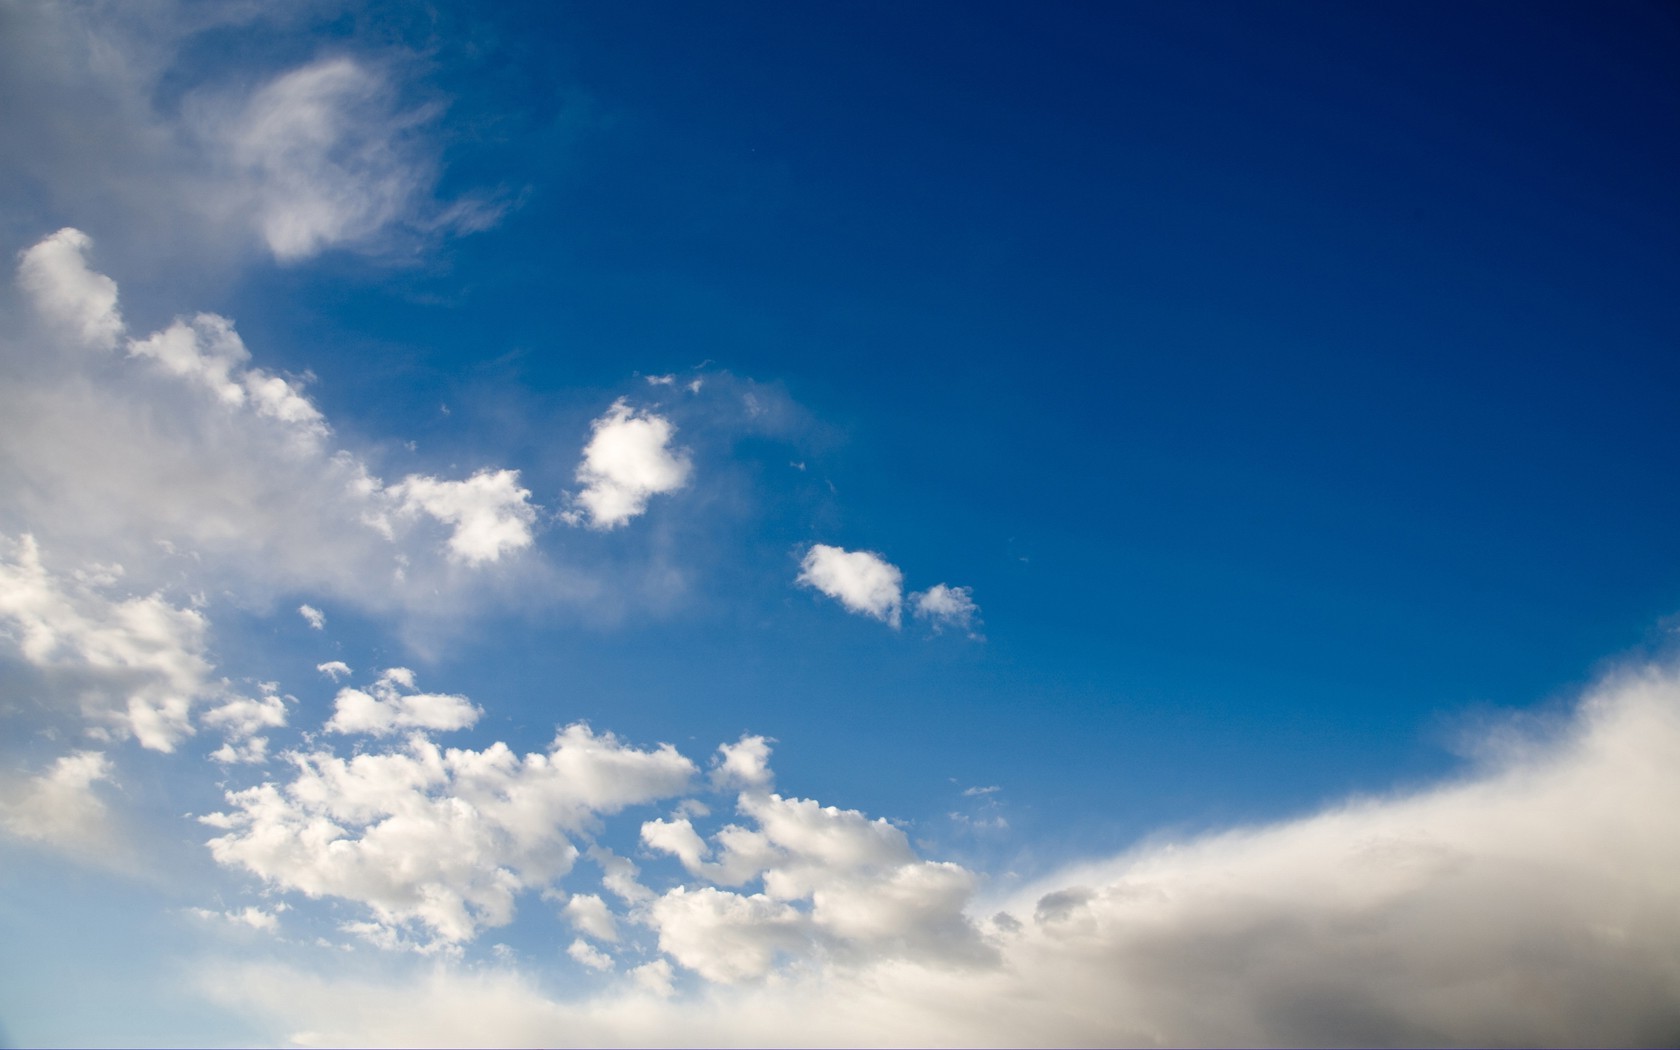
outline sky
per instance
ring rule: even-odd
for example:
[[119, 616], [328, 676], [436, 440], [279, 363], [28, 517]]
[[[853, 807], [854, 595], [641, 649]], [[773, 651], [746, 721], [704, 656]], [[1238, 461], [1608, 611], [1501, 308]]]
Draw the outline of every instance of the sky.
[[0, 12], [0, 868], [0, 1045], [1671, 1045], [1680, 1029], [1680, 418], [1680, 18], [1669, 4], [505, 4], [6, 1]]

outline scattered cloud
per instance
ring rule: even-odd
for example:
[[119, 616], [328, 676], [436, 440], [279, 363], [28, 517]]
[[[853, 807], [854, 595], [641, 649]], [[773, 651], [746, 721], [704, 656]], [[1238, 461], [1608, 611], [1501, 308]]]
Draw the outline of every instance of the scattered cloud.
[[76, 706], [96, 736], [133, 736], [145, 748], [168, 752], [193, 731], [190, 715], [193, 704], [218, 692], [207, 676], [213, 668], [206, 656], [206, 620], [195, 610], [173, 606], [159, 594], [120, 598], [110, 596], [121, 568], [109, 565], [101, 575], [66, 575], [49, 570], [32, 535], [15, 540], [0, 535], [0, 642], [56, 685], [50, 694], [62, 704]]
[[352, 673], [352, 669], [342, 661], [334, 660], [318, 664], [315, 669], [336, 682]]
[[334, 714], [324, 727], [327, 732], [343, 734], [365, 734], [381, 737], [412, 730], [450, 731], [465, 728], [475, 723], [483, 711], [463, 696], [401, 691], [414, 689], [413, 673], [405, 668], [393, 668], [385, 671], [367, 691], [351, 688], [340, 689], [335, 699]]
[[666, 956], [708, 983], [691, 993], [672, 996], [670, 974], [629, 974], [608, 995], [556, 1001], [520, 974], [449, 965], [420, 970], [393, 984], [371, 974], [312, 975], [271, 966], [217, 972], [208, 981], [219, 1000], [271, 1016], [280, 1034], [308, 1030], [317, 1041], [718, 1045], [742, 1043], [896, 1045], [946, 1041], [977, 1045], [1661, 1044], [1680, 1023], [1671, 980], [1680, 962], [1680, 889], [1673, 884], [1680, 842], [1669, 830], [1680, 796], [1680, 673], [1653, 669], [1613, 679], [1588, 698], [1567, 730], [1467, 779], [1412, 794], [1355, 801], [1293, 821], [1144, 846], [1115, 858], [1060, 869], [1025, 887], [984, 895], [961, 869], [919, 860], [890, 825], [810, 801], [743, 792], [740, 811], [755, 827], [713, 837], [711, 857], [752, 856], [756, 888], [737, 892], [704, 881], [663, 892], [643, 913]]
[[573, 498], [574, 507], [563, 514], [563, 519], [572, 525], [583, 524], [598, 530], [613, 530], [645, 512], [651, 497], [680, 490], [687, 484], [693, 468], [689, 451], [669, 447], [676, 429], [669, 420], [650, 411], [634, 409], [622, 398], [592, 424], [593, 435], [585, 447], [575, 478], [583, 487]]
[[916, 618], [927, 621], [936, 633], [949, 626], [975, 637], [974, 629], [979, 610], [972, 597], [972, 589], [967, 587], [951, 587], [941, 582], [924, 592], [914, 593], [910, 596], [913, 612]]
[[901, 624], [902, 572], [877, 553], [866, 551], [848, 551], [836, 546], [814, 543], [803, 558], [797, 581], [839, 601], [850, 611], [881, 620], [896, 628]]
[[413, 474], [389, 490], [403, 513], [423, 512], [454, 528], [447, 544], [450, 557], [471, 566], [500, 560], [502, 555], [531, 546], [535, 509], [529, 504], [530, 491], [519, 486], [517, 470], [483, 470], [464, 481], [449, 481]]
[[276, 888], [359, 903], [373, 914], [368, 929], [386, 939], [436, 951], [512, 920], [518, 892], [549, 889], [572, 868], [579, 851], [570, 838], [603, 815], [682, 792], [697, 770], [668, 745], [641, 751], [579, 724], [563, 728], [547, 751], [520, 756], [500, 742], [484, 750], [442, 749], [419, 733], [411, 736], [400, 750], [358, 753], [347, 759], [326, 750], [287, 754], [296, 776], [283, 786], [272, 781], [227, 794], [228, 809], [200, 819], [225, 833], [209, 841], [212, 856], [223, 865], [255, 874]]
[[298, 612], [313, 630], [324, 630], [325, 624], [325, 614], [320, 610], [308, 604], [299, 605]]

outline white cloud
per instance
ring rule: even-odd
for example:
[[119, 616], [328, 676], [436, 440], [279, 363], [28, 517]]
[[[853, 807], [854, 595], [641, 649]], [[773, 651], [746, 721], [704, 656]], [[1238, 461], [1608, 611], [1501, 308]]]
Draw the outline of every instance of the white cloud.
[[811, 587], [837, 600], [850, 611], [879, 619], [898, 628], [901, 616], [903, 577], [901, 571], [878, 554], [867, 551], [847, 551], [839, 547], [815, 543], [803, 558], [797, 582]]
[[342, 661], [333, 660], [317, 664], [316, 670], [336, 682], [352, 673], [352, 669]]
[[315, 897], [336, 897], [367, 906], [376, 927], [395, 939], [410, 924], [426, 934], [428, 948], [463, 942], [483, 927], [503, 925], [512, 919], [518, 892], [548, 888], [570, 870], [579, 852], [568, 837], [604, 815], [681, 792], [696, 772], [694, 765], [666, 745], [646, 751], [623, 746], [611, 734], [596, 735], [583, 725], [571, 725], [560, 732], [547, 752], [518, 756], [501, 742], [482, 751], [443, 749], [416, 734], [401, 751], [357, 754], [347, 760], [327, 751], [288, 755], [297, 773], [285, 786], [270, 782], [227, 794], [228, 810], [200, 818], [226, 832], [208, 843], [218, 863], [252, 872], [276, 887]]
[[652, 496], [680, 490], [687, 484], [693, 466], [688, 451], [669, 447], [676, 428], [666, 419], [649, 411], [633, 409], [621, 398], [593, 423], [593, 435], [586, 446], [575, 479], [585, 487], [574, 497], [575, 507], [564, 515], [564, 521], [603, 530], [613, 529], [644, 513]]
[[711, 776], [713, 788], [721, 790], [767, 789], [773, 781], [773, 774], [769, 767], [770, 741], [763, 736], [749, 735], [741, 738], [737, 743], [720, 745]]
[[576, 894], [568, 900], [563, 910], [565, 916], [575, 929], [597, 940], [615, 944], [620, 938], [615, 920], [605, 901], [596, 894]]
[[143, 747], [168, 752], [193, 731], [189, 713], [195, 702], [217, 691], [206, 678], [212, 668], [205, 654], [206, 619], [193, 609], [173, 607], [158, 594], [117, 599], [107, 596], [120, 566], [91, 577], [62, 576], [49, 570], [32, 535], [16, 541], [0, 535], [0, 643], [7, 643], [23, 661], [58, 681], [57, 694], [77, 705], [96, 730], [134, 736]]
[[19, 282], [45, 317], [69, 332], [88, 348], [106, 350], [114, 349], [125, 328], [118, 307], [118, 287], [112, 279], [89, 268], [85, 258], [91, 247], [91, 239], [79, 229], [63, 228], [20, 254]]
[[317, 630], [323, 630], [325, 625], [325, 616], [322, 611], [308, 604], [299, 605], [298, 612], [311, 628]]
[[[1599, 688], [1554, 738], [1510, 750], [1477, 775], [1409, 795], [1355, 801], [1300, 819], [1177, 841], [1158, 840], [1116, 858], [1072, 866], [968, 907], [998, 917], [965, 925], [989, 949], [958, 966], [929, 916], [948, 918], [972, 886], [958, 869], [914, 859], [877, 821], [799, 800], [743, 795], [743, 810], [793, 882], [746, 894], [703, 885], [669, 890], [646, 910], [664, 953], [713, 985], [672, 997], [669, 982], [629, 975], [606, 995], [558, 1002], [518, 973], [432, 966], [403, 981], [348, 973], [319, 977], [267, 967], [215, 975], [214, 995], [273, 1019], [275, 1040], [305, 1029], [320, 1043], [561, 1043], [643, 1045], [959, 1043], [973, 1045], [1663, 1045], [1680, 1024], [1673, 974], [1680, 971], [1680, 835], [1680, 674], [1671, 669], [1622, 676]], [[779, 894], [811, 888], [810, 904]]]
[[609, 971], [614, 969], [615, 965], [611, 957], [582, 939], [576, 939], [567, 947], [567, 954], [575, 961], [589, 968], [599, 971]]
[[440, 731], [458, 730], [473, 725], [482, 713], [482, 709], [472, 704], [466, 697], [448, 694], [402, 693], [399, 689], [415, 687], [412, 673], [405, 668], [388, 669], [367, 691], [350, 688], [341, 689], [336, 696], [333, 716], [324, 727], [327, 732], [381, 736], [414, 729]]
[[924, 592], [915, 593], [910, 596], [914, 615], [919, 619], [927, 620], [936, 633], [946, 627], [952, 627], [974, 636], [974, 626], [979, 610], [972, 597], [972, 589], [968, 587], [950, 587], [942, 583], [936, 585]]
[[278, 687], [273, 683], [264, 683], [259, 698], [235, 696], [205, 713], [201, 719], [203, 726], [224, 731], [225, 739], [223, 746], [211, 754], [211, 759], [224, 764], [256, 764], [266, 761], [268, 756], [268, 739], [258, 734], [270, 729], [284, 727], [287, 723], [285, 699], [278, 694]]
[[[534, 509], [513, 470], [486, 470], [459, 482], [417, 473], [389, 488], [358, 454], [332, 448], [327, 422], [296, 386], [255, 366], [231, 321], [203, 313], [147, 337], [127, 340], [128, 356], [63, 351], [82, 340], [85, 316], [117, 316], [102, 305], [59, 309], [54, 303], [86, 304], [81, 287], [110, 283], [85, 267], [88, 240], [65, 230], [25, 253], [21, 281], [40, 317], [59, 337], [29, 348], [0, 339], [0, 419], [7, 420], [7, 440], [0, 444], [0, 532], [34, 531], [70, 561], [120, 561], [138, 586], [154, 588], [189, 572], [249, 601], [301, 590], [347, 599], [362, 609], [404, 611], [411, 621], [452, 622], [494, 583], [477, 584], [457, 567], [485, 567], [533, 544]], [[526, 558], [517, 584], [552, 601], [574, 600], [599, 589], [580, 573]], [[433, 546], [432, 521], [447, 526], [446, 542]], [[119, 320], [109, 343], [124, 343]]]
[[531, 525], [537, 516], [529, 501], [530, 491], [519, 486], [518, 470], [490, 470], [486, 468], [464, 481], [450, 481], [414, 474], [389, 489], [404, 513], [424, 512], [454, 528], [447, 544], [451, 558], [472, 565], [498, 561], [503, 555], [532, 545]]
[[33, 777], [0, 777], [0, 829], [12, 836], [78, 855], [89, 855], [112, 849], [113, 837], [107, 806], [94, 790], [94, 784], [114, 781], [113, 764], [102, 751], [80, 750], [58, 758], [47, 772]]

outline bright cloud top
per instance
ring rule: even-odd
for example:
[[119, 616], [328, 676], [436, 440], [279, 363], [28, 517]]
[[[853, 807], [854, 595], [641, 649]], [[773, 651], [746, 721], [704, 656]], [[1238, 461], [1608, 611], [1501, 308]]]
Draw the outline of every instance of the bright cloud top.
[[367, 691], [351, 688], [340, 689], [335, 699], [333, 716], [323, 728], [332, 733], [386, 736], [402, 731], [415, 730], [451, 731], [465, 728], [475, 723], [483, 711], [463, 696], [415, 692], [415, 677], [408, 668], [387, 669]]
[[297, 774], [285, 786], [270, 782], [227, 794], [228, 810], [201, 818], [226, 832], [208, 844], [219, 863], [251, 872], [277, 888], [360, 903], [371, 910], [372, 923], [352, 929], [394, 946], [412, 932], [422, 947], [441, 948], [472, 938], [481, 928], [510, 922], [519, 890], [547, 888], [571, 869], [580, 852], [568, 836], [587, 829], [601, 815], [682, 792], [697, 770], [667, 745], [641, 751], [579, 724], [561, 730], [547, 751], [519, 756], [500, 742], [484, 750], [442, 749], [419, 733], [400, 750], [357, 754], [347, 759], [325, 750], [287, 755]]
[[93, 271], [87, 266], [86, 256], [91, 247], [91, 238], [80, 230], [65, 228], [49, 236], [23, 253], [19, 266], [19, 282], [48, 320], [68, 329], [81, 344], [96, 349], [113, 350], [125, 329], [118, 306], [118, 286], [110, 277]]
[[849, 611], [879, 619], [897, 628], [901, 621], [903, 573], [877, 553], [866, 551], [849, 551], [836, 546], [814, 543], [803, 559], [797, 581], [839, 601]]
[[689, 452], [669, 447], [676, 430], [670, 420], [645, 410], [634, 409], [622, 398], [592, 424], [593, 435], [585, 447], [575, 478], [584, 488], [574, 496], [575, 507], [562, 516], [570, 524], [585, 524], [597, 530], [611, 530], [644, 513], [652, 496], [678, 491], [687, 484], [693, 468]]
[[423, 512], [453, 528], [447, 544], [450, 557], [470, 566], [498, 561], [504, 554], [528, 547], [532, 542], [531, 526], [537, 514], [529, 502], [530, 491], [518, 485], [519, 471], [485, 469], [462, 481], [441, 480], [430, 476], [413, 475], [389, 489], [403, 513]]

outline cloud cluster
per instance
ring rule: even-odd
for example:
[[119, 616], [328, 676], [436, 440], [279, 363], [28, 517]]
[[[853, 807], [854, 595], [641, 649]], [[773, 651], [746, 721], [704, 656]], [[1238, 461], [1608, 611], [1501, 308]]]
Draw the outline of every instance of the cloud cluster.
[[209, 841], [212, 856], [222, 865], [250, 872], [274, 887], [316, 897], [334, 897], [366, 906], [373, 918], [356, 929], [388, 944], [406, 943], [412, 933], [424, 948], [442, 948], [472, 938], [481, 928], [509, 923], [520, 891], [547, 889], [570, 870], [579, 853], [570, 836], [589, 828], [603, 815], [682, 792], [697, 770], [669, 745], [642, 751], [577, 723], [560, 731], [546, 751], [519, 755], [500, 742], [482, 750], [443, 748], [417, 733], [401, 749], [341, 756], [326, 750], [287, 754], [296, 774], [283, 785], [271, 781], [227, 794], [228, 809], [200, 818], [225, 833]]
[[583, 487], [574, 497], [574, 507], [562, 516], [570, 524], [585, 524], [597, 530], [613, 530], [645, 512], [651, 497], [680, 490], [688, 483], [693, 464], [688, 451], [670, 447], [676, 429], [668, 419], [646, 410], [634, 409], [622, 398], [592, 423], [592, 435], [585, 447], [575, 478]]
[[[838, 600], [848, 611], [880, 620], [897, 629], [901, 625], [904, 596], [902, 571], [875, 551], [848, 551], [840, 547], [820, 543], [812, 545], [804, 555], [796, 582]], [[909, 597], [914, 616], [924, 621], [937, 633], [950, 626], [973, 636], [979, 610], [969, 587], [952, 587], [940, 582], [924, 592], [913, 592]]]
[[366, 734], [378, 737], [414, 730], [447, 731], [462, 729], [475, 723], [483, 711], [463, 696], [447, 694], [430, 694], [416, 691], [413, 673], [407, 668], [388, 668], [367, 691], [351, 688], [340, 689], [335, 699], [334, 714], [324, 727], [327, 732], [342, 734]]
[[195, 610], [175, 607], [158, 594], [115, 598], [109, 593], [121, 576], [121, 566], [109, 565], [76, 575], [56, 574], [46, 566], [33, 535], [14, 540], [0, 536], [0, 640], [10, 641], [19, 657], [49, 679], [56, 694], [70, 698], [99, 735], [133, 736], [145, 748], [168, 752], [193, 731], [189, 715], [193, 705], [216, 691], [208, 677], [212, 668], [205, 651], [206, 620]]
[[[663, 893], [650, 908], [665, 952], [714, 984], [672, 999], [630, 975], [609, 995], [558, 1002], [516, 973], [433, 969], [396, 984], [347, 972], [329, 979], [266, 966], [209, 978], [219, 998], [272, 1016], [277, 1037], [307, 1030], [314, 1041], [717, 1045], [733, 1043], [896, 1045], [931, 1042], [983, 1045], [1660, 1045], [1680, 1028], [1680, 888], [1671, 875], [1680, 863], [1680, 672], [1653, 669], [1607, 682], [1553, 738], [1509, 751], [1478, 776], [1406, 796], [1358, 800], [1294, 821], [1145, 846], [1119, 857], [1067, 868], [967, 908], [993, 917], [978, 920], [953, 907], [972, 890], [951, 868], [915, 860], [890, 826], [806, 801], [744, 791], [741, 810], [755, 825], [699, 843], [675, 821], [649, 822], [648, 844], [677, 857], [703, 881]], [[819, 913], [833, 945], [862, 945], [861, 953], [811, 953]], [[762, 892], [730, 892], [717, 883], [761, 877]], [[852, 895], [845, 880], [861, 870], [872, 874]]]
[[[413, 473], [388, 486], [361, 456], [332, 446], [333, 431], [297, 382], [257, 367], [231, 321], [206, 312], [178, 320], [147, 336], [129, 336], [120, 311], [117, 284], [88, 265], [92, 241], [79, 231], [65, 228], [22, 253], [18, 278], [42, 325], [37, 347], [4, 346], [0, 410], [9, 419], [8, 440], [0, 451], [0, 480], [14, 496], [0, 516], [0, 528], [29, 528], [49, 537], [70, 559], [116, 559], [142, 580], [173, 579], [191, 559], [193, 570], [240, 582], [247, 593], [307, 590], [343, 597], [365, 607], [424, 609], [472, 587], [471, 576], [532, 546], [536, 511], [515, 470], [489, 468], [460, 481]], [[431, 544], [437, 526], [445, 532], [441, 550]]]

